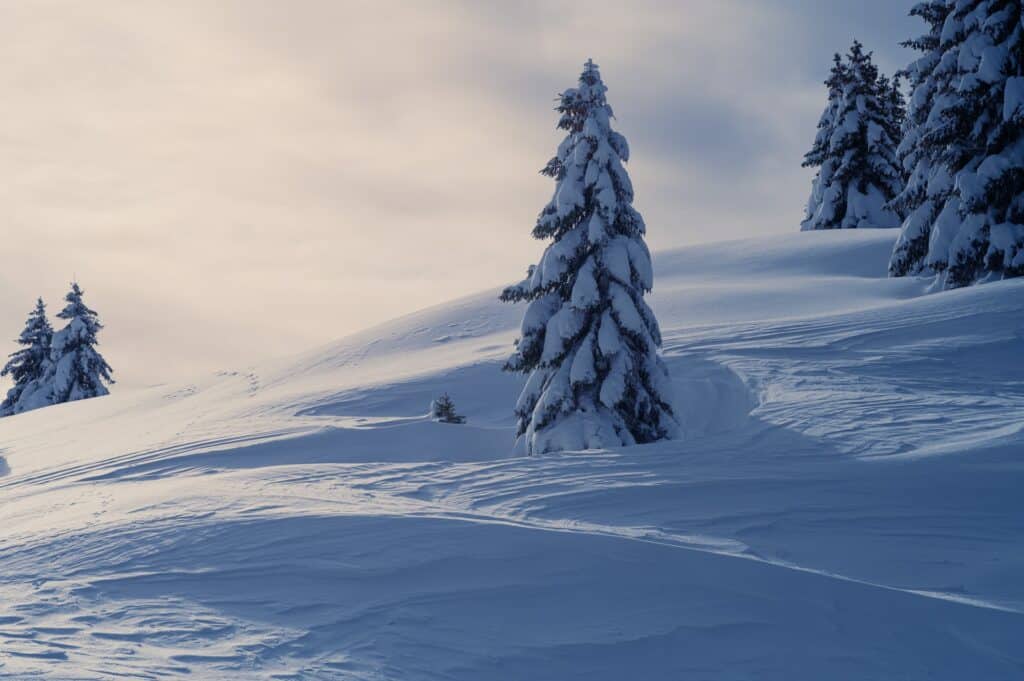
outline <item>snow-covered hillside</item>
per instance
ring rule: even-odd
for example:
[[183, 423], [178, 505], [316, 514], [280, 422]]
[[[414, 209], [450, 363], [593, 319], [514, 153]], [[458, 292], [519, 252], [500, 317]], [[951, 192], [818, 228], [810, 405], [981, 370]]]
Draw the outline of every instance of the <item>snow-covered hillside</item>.
[[[109, 678], [466, 680], [777, 679], [1024, 679], [1024, 280], [927, 295], [923, 281], [884, 278], [895, 232], [852, 230], [704, 246], [659, 254], [652, 306], [659, 316], [687, 439], [628, 449], [512, 459], [512, 408], [522, 379], [501, 373], [522, 310], [496, 302], [496, 290], [427, 310], [291, 360], [0, 419], [0, 678], [92, 679]], [[462, 426], [433, 423], [425, 416], [431, 399], [446, 390], [470, 422]]]

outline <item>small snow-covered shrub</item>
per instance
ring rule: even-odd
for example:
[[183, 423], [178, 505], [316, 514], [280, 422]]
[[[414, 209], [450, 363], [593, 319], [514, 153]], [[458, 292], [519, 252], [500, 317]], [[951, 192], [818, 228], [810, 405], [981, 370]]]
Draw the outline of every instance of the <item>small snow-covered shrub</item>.
[[441, 423], [458, 424], [462, 424], [466, 422], [465, 417], [457, 413], [453, 402], [448, 394], [445, 393], [432, 401], [430, 405], [430, 414], [433, 419]]

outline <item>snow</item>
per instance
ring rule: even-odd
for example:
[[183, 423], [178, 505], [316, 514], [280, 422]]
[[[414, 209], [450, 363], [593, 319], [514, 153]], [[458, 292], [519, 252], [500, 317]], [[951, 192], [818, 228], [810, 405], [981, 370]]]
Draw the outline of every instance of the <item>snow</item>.
[[542, 366], [552, 362], [565, 354], [564, 339], [577, 337], [583, 329], [586, 318], [586, 314], [570, 306], [562, 307], [552, 316], [547, 325], [543, 352], [541, 358]]
[[[44, 409], [0, 421], [0, 678], [99, 679], [113, 678], [460, 680], [778, 679], [1013, 679], [1024, 671], [1024, 502], [1022, 498], [1024, 281], [1014, 280], [925, 295], [921, 279], [885, 277], [895, 232], [839, 229], [655, 253], [657, 286], [649, 301], [660, 319], [684, 439], [650, 445], [524, 458], [512, 457], [513, 407], [525, 377], [500, 371], [524, 307], [499, 304], [493, 291], [434, 307], [293, 359]], [[449, 392], [468, 422], [458, 427], [433, 422], [423, 410], [432, 398]], [[576, 414], [581, 431], [607, 421]]]
[[925, 260], [926, 264], [937, 269], [945, 267], [948, 262], [950, 251], [957, 239], [963, 222], [960, 213], [960, 199], [954, 196], [947, 200], [942, 210], [936, 218], [933, 224], [929, 242], [928, 256]]
[[1014, 122], [1024, 120], [1024, 77], [1019, 76], [1007, 77], [1004, 93], [1004, 98], [1003, 119], [1007, 122]]
[[989, 84], [995, 83], [1004, 77], [1003, 72], [1004, 67], [1008, 58], [1007, 51], [1005, 46], [988, 46], [983, 49], [981, 56], [981, 62], [978, 68], [978, 78], [982, 81]]
[[609, 240], [607, 244], [601, 251], [602, 264], [609, 275], [625, 285], [630, 285], [632, 280], [628, 245], [633, 240], [618, 236]]
[[558, 282], [566, 275], [567, 263], [575, 254], [583, 242], [583, 229], [578, 227], [566, 233], [560, 240], [553, 243], [546, 249], [541, 261], [539, 268], [542, 272], [541, 285], [546, 286]]
[[1015, 259], [1020, 257], [1020, 244], [1024, 243], [1024, 226], [1009, 222], [992, 225], [990, 229], [990, 252], [1001, 252], [1008, 263], [1016, 264]]
[[597, 373], [595, 369], [594, 354], [594, 330], [591, 329], [584, 338], [571, 364], [570, 377], [570, 381], [572, 385], [583, 384], [592, 384], [597, 378]]
[[618, 328], [609, 311], [605, 311], [602, 316], [598, 334], [599, 349], [604, 356], [610, 356], [616, 354], [622, 345]]
[[630, 334], [643, 338], [647, 336], [647, 328], [628, 291], [618, 283], [612, 282], [609, 286], [609, 291], [613, 316], [623, 330]]
[[643, 290], [648, 291], [653, 288], [653, 268], [649, 251], [645, 243], [632, 240], [626, 242], [629, 256], [629, 260], [633, 270], [636, 274], [639, 285]]
[[557, 296], [553, 294], [549, 294], [538, 298], [527, 304], [521, 325], [521, 329], [524, 334], [538, 330], [546, 325], [554, 313], [559, 309], [560, 301]]
[[592, 256], [590, 255], [578, 271], [576, 281], [573, 286], [571, 294], [571, 305], [578, 310], [586, 310], [600, 303], [600, 294], [595, 275], [595, 264]]
[[624, 399], [627, 381], [627, 375], [634, 371], [630, 357], [625, 353], [619, 352], [610, 359], [611, 367], [605, 379], [601, 385], [599, 393], [599, 398], [602, 403], [611, 410]]

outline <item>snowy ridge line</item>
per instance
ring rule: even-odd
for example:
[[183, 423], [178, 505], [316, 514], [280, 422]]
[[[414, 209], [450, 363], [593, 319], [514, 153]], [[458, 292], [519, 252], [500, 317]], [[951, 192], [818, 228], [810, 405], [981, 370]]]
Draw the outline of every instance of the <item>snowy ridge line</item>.
[[[963, 289], [847, 314], [800, 320], [713, 327], [669, 335], [666, 345], [669, 357], [705, 356], [730, 368], [760, 395], [754, 416], [840, 444], [845, 452], [861, 457], [927, 455], [987, 441], [997, 444], [1018, 431], [1004, 425], [1024, 408], [1024, 392], [1016, 372], [997, 372], [972, 389], [948, 380], [950, 363], [962, 363], [983, 347], [993, 362], [1010, 361], [1024, 333], [1024, 311], [1014, 295], [1024, 282], [1006, 281], [979, 289]], [[918, 440], [929, 419], [946, 434], [939, 443]], [[956, 421], [936, 414], [958, 405]]]
[[[797, 345], [804, 347], [853, 349], [853, 345], [842, 345], [843, 341], [870, 336], [875, 331], [888, 334], [900, 330], [917, 329], [922, 323], [933, 324], [983, 317], [1003, 313], [1016, 314], [1024, 325], [1024, 310], [1010, 294], [995, 296], [976, 288], [965, 288], [933, 294], [923, 298], [888, 301], [857, 311], [823, 315], [803, 315], [791, 318], [774, 318], [770, 320], [740, 323], [693, 324], [683, 329], [670, 327], [664, 330], [666, 354], [675, 354], [682, 350], [699, 350], [712, 343], [716, 351], [748, 348], [748, 343], [757, 342], [756, 349], [788, 349]], [[1024, 288], [1022, 279], [991, 283], [987, 287]], [[764, 347], [771, 341], [790, 341], [778, 347]], [[1024, 326], [1017, 333], [1024, 334]]]

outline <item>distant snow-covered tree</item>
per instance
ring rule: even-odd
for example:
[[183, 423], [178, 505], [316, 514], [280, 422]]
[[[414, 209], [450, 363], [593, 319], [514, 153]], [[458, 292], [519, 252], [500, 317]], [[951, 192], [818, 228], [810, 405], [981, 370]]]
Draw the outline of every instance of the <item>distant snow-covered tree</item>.
[[0, 372], [0, 376], [10, 376], [14, 383], [0, 406], [0, 416], [7, 416], [49, 404], [50, 397], [47, 391], [38, 389], [50, 365], [50, 353], [53, 330], [47, 319], [44, 301], [39, 298], [34, 309], [30, 312], [24, 328], [17, 341], [23, 348], [11, 354], [9, 360]]
[[905, 108], [898, 80], [894, 82], [881, 75], [862, 45], [855, 40], [845, 61], [837, 53], [828, 81], [829, 100], [819, 122], [815, 143], [805, 157], [804, 166], [819, 168], [807, 206], [805, 219], [801, 224], [802, 231], [849, 228], [898, 227], [901, 216], [888, 204], [902, 189], [902, 173], [895, 155]]
[[66, 326], [52, 336], [51, 363], [46, 379], [50, 385], [54, 404], [106, 395], [110, 393], [105, 384], [114, 382], [111, 376], [111, 368], [96, 349], [98, 331], [103, 328], [96, 313], [82, 301], [83, 293], [77, 282], [73, 282], [70, 290], [65, 297], [66, 307], [56, 316], [67, 321]]
[[447, 393], [445, 393], [439, 397], [432, 400], [430, 407], [430, 413], [432, 418], [442, 423], [455, 424], [462, 424], [466, 422], [465, 417], [458, 414], [453, 401]]
[[937, 274], [940, 287], [955, 288], [979, 281], [1024, 275], [1024, 40], [1021, 0], [949, 0], [919, 4], [912, 12], [930, 24], [929, 34], [911, 45], [924, 52], [916, 77], [912, 66], [912, 112], [908, 122], [913, 157], [918, 166], [913, 177], [915, 211], [908, 216], [890, 262], [890, 275]]
[[901, 190], [905, 187], [906, 173], [902, 168], [899, 152], [899, 144], [902, 140], [903, 130], [907, 113], [907, 103], [902, 88], [902, 79], [904, 75], [901, 71], [891, 79], [883, 75], [879, 76], [877, 85], [884, 112], [882, 120], [887, 136], [896, 143], [895, 154], [897, 172], [900, 178], [900, 186]]
[[561, 115], [557, 126], [568, 134], [542, 172], [556, 181], [554, 196], [541, 213], [533, 230], [534, 238], [552, 240], [537, 265], [530, 268], [526, 280], [503, 291], [502, 301], [528, 301], [515, 351], [505, 369], [530, 374], [514, 410], [518, 420], [517, 451], [524, 454], [646, 443], [675, 436], [679, 430], [670, 399], [671, 388], [667, 370], [658, 353], [662, 340], [655, 316], [642, 297], [653, 285], [651, 258], [644, 240], [645, 222], [632, 205], [633, 187], [623, 164], [630, 154], [624, 137], [611, 129], [612, 112], [597, 65], [588, 60], [576, 87], [562, 93], [556, 109]]

